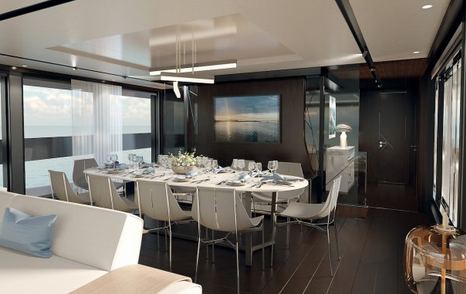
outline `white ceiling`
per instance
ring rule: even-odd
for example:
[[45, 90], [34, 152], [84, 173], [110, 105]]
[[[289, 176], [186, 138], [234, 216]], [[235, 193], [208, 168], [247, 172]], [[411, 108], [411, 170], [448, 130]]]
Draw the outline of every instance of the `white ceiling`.
[[[374, 61], [384, 61], [427, 57], [432, 44], [447, 8], [451, 0], [448, 0], [350, 0], [350, 2], [362, 32]], [[432, 8], [424, 10], [422, 6], [428, 4], [432, 4]], [[414, 54], [415, 50], [421, 53]]]
[[[203, 62], [238, 59], [238, 68], [229, 70], [217, 71], [211, 74], [223, 74], [346, 64], [363, 62], [357, 46], [334, 0], [295, 0], [291, 1], [275, 0], [169, 0], [79, 0], [0, 22], [0, 53], [8, 54], [129, 76], [147, 76], [150, 69], [175, 65], [175, 46], [176, 34], [185, 41], [187, 63], [191, 62], [191, 34], [196, 35], [197, 61]], [[427, 1], [407, 0], [350, 0], [373, 57], [376, 61], [413, 58], [412, 51], [428, 52], [448, 2], [444, 0], [432, 0], [435, 8], [420, 12], [420, 6]], [[148, 84], [127, 79], [79, 70], [75, 71], [60, 67], [6, 57], [0, 57], [0, 64], [20, 66], [24, 64], [31, 68], [129, 83]], [[0, 6], [2, 12], [39, 2], [30, 0], [2, 0]]]

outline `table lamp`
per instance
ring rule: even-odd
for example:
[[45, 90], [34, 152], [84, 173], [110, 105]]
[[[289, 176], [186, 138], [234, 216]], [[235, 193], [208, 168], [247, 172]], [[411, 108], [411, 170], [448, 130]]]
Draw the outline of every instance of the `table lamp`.
[[340, 139], [340, 147], [345, 148], [343, 147], [347, 147], [347, 137], [346, 132], [350, 132], [352, 129], [349, 125], [345, 124], [338, 124], [336, 127], [336, 131], [339, 132], [341, 132]]

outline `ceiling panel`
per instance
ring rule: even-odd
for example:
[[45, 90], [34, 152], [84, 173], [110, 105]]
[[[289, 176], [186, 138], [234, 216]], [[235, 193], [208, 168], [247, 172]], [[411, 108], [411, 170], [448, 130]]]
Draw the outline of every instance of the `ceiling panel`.
[[1, 0], [0, 3], [0, 14], [4, 13], [21, 8], [35, 4], [46, 1], [44, 0]]
[[[175, 65], [174, 41], [177, 32], [186, 37], [194, 30], [197, 34], [197, 52], [198, 62], [209, 62], [227, 59], [237, 59], [239, 65], [236, 69], [217, 71], [213, 74], [224, 74], [322, 66], [363, 62], [360, 52], [335, 2], [327, 0], [295, 0], [291, 1], [273, 0], [198, 0], [194, 1], [174, 0], [169, 1], [163, 0], [79, 0], [0, 22], [0, 53], [14, 55], [123, 75], [145, 76], [150, 68]], [[25, 63], [33, 68], [36, 63], [0, 56], [0, 63], [19, 66]], [[16, 1], [3, 2], [1, 8]]]
[[[450, 1], [448, 0], [404, 0], [349, 0], [374, 61], [381, 61], [405, 59], [420, 58], [427, 57], [431, 46]], [[422, 5], [430, 4], [434, 6], [429, 9], [422, 9]], [[416, 54], [412, 52], [420, 52]]]

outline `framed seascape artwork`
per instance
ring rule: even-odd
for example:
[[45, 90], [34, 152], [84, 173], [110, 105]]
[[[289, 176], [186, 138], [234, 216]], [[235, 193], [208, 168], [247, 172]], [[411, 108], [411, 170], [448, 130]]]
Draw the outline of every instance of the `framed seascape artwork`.
[[336, 101], [335, 97], [331, 96], [329, 96], [329, 139], [335, 138], [336, 136]]
[[217, 142], [241, 142], [264, 143], [280, 143], [281, 134], [280, 133], [280, 95], [258, 95], [256, 96], [236, 96], [214, 97], [214, 119], [215, 137]]

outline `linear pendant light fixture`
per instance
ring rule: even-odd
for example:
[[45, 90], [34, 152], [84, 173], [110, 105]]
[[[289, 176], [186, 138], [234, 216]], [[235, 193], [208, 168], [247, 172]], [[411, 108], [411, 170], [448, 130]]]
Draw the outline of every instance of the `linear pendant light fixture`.
[[160, 75], [160, 80], [165, 81], [175, 82], [196, 83], [210, 84], [214, 84], [214, 78], [210, 77], [201, 76], [188, 74], [182, 74], [176, 73], [162, 72]]
[[[226, 60], [222, 61], [213, 63], [207, 63], [197, 64], [193, 66], [191, 65], [182, 65], [178, 70], [179, 73], [185, 73], [198, 72], [215, 70], [230, 69], [237, 67], [237, 60]], [[160, 73], [177, 73], [177, 68], [166, 68], [164, 69], [159, 69], [152, 71], [150, 71], [150, 75], [157, 76], [162, 74]]]

